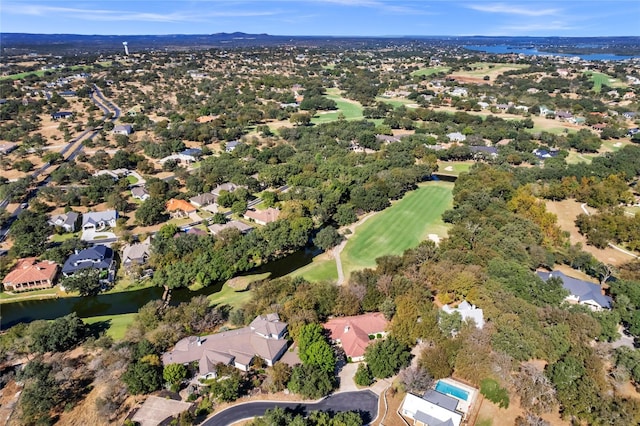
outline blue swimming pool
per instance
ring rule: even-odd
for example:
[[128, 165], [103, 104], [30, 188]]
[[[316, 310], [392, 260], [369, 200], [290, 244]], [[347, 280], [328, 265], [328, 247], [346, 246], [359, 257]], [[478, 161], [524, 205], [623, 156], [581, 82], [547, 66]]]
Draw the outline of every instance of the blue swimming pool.
[[466, 391], [447, 382], [438, 381], [436, 385], [435, 390], [441, 393], [449, 395], [461, 400], [467, 401], [470, 393]]

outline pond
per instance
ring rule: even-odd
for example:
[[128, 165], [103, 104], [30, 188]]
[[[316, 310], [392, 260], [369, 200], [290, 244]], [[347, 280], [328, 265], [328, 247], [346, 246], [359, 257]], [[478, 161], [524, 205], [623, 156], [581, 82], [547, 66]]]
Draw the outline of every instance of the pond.
[[[159, 287], [152, 287], [133, 291], [86, 297], [72, 297], [55, 299], [31, 300], [0, 304], [0, 329], [6, 329], [20, 322], [28, 322], [41, 319], [50, 320], [75, 312], [82, 318], [109, 315], [116, 315], [137, 312], [142, 306], [151, 301], [162, 298], [163, 289]], [[315, 255], [319, 254], [318, 249], [313, 248], [298, 251], [284, 258], [266, 264], [247, 273], [251, 274], [271, 272], [270, 278], [282, 277], [310, 263]], [[195, 296], [212, 294], [221, 290], [222, 282], [193, 292], [185, 288], [172, 291], [171, 304], [178, 304], [189, 300]]]

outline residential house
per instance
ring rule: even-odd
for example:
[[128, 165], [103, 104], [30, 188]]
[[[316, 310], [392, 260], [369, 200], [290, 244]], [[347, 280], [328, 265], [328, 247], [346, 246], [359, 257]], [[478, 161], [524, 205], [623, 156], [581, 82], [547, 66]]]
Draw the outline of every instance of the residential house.
[[489, 107], [489, 103], [481, 101], [476, 103], [478, 104], [478, 105], [482, 110], [483, 108], [483, 110], [488, 108]]
[[555, 111], [550, 109], [547, 107], [543, 105], [538, 109], [540, 110], [539, 114], [541, 117], [545, 117], [553, 115], [555, 115]]
[[12, 291], [17, 292], [30, 290], [43, 289], [52, 287], [58, 270], [58, 266], [55, 262], [46, 260], [40, 261], [35, 257], [26, 258], [20, 259], [15, 266], [6, 276], [3, 281], [3, 286], [5, 291]]
[[278, 219], [280, 213], [280, 209], [270, 207], [270, 208], [263, 210], [247, 210], [244, 214], [244, 218], [248, 220], [252, 220], [259, 224], [264, 225], [274, 222]]
[[138, 199], [144, 201], [150, 198], [150, 194], [148, 192], [145, 187], [140, 186], [136, 186], [131, 189], [131, 193], [133, 198]]
[[72, 254], [63, 265], [62, 270], [63, 275], [67, 277], [73, 275], [79, 271], [87, 269], [96, 269], [102, 271], [101, 278], [103, 281], [112, 282], [115, 276], [115, 263], [113, 250], [109, 247], [102, 245], [95, 245]]
[[191, 198], [190, 198], [189, 202], [194, 206], [198, 208], [201, 208], [209, 205], [215, 203], [216, 199], [216, 196], [212, 193], [203, 193]]
[[179, 155], [190, 156], [191, 156], [197, 159], [198, 158], [202, 156], [202, 150], [198, 148], [188, 148], [179, 153]]
[[196, 158], [192, 156], [180, 154], [173, 154], [159, 160], [159, 164], [163, 164], [168, 161], [174, 160], [180, 163], [182, 163], [189, 164], [197, 161], [197, 158]]
[[562, 285], [569, 293], [565, 300], [571, 303], [576, 303], [585, 305], [589, 307], [593, 310], [598, 311], [605, 309], [610, 309], [612, 305], [612, 299], [604, 295], [600, 285], [568, 276], [560, 271], [544, 272], [540, 271], [536, 273], [542, 280], [546, 281], [550, 278], [560, 278], [562, 281]]
[[558, 155], [559, 151], [555, 150], [551, 150], [549, 151], [542, 149], [536, 149], [531, 152], [540, 160], [544, 160], [544, 159], [556, 157]]
[[466, 140], [466, 136], [463, 134], [459, 132], [453, 132], [446, 135], [450, 142], [463, 142]]
[[237, 141], [231, 141], [226, 143], [225, 148], [225, 152], [229, 153], [233, 152], [236, 148], [241, 142], [236, 140]]
[[128, 176], [130, 174], [130, 170], [123, 168], [119, 168], [121, 169], [107, 170], [100, 170], [94, 173], [94, 176], [98, 176], [107, 175], [109, 176], [115, 181], [119, 180], [120, 178]]
[[142, 242], [132, 244], [128, 244], [123, 247], [122, 258], [122, 265], [128, 270], [133, 267], [146, 264], [151, 254], [151, 241], [149, 237]]
[[61, 214], [51, 216], [48, 222], [51, 226], [63, 228], [67, 232], [76, 232], [77, 230], [80, 215], [78, 213], [71, 211]]
[[192, 227], [187, 230], [186, 230], [185, 234], [192, 235], [200, 236], [204, 236], [209, 235], [207, 232], [201, 229], [193, 227]]
[[196, 208], [192, 206], [189, 202], [179, 199], [170, 199], [166, 204], [166, 208], [169, 213], [174, 217], [178, 217], [178, 218], [187, 216], [192, 213], [196, 212]]
[[400, 138], [390, 135], [376, 134], [376, 139], [381, 142], [386, 144], [395, 143], [400, 141]]
[[18, 146], [18, 144], [11, 142], [4, 142], [0, 143], [0, 154], [5, 155], [9, 154], [10, 153], [15, 150]]
[[229, 182], [227, 182], [216, 186], [211, 192], [216, 198], [216, 201], [222, 191], [233, 192], [240, 188], [244, 188], [246, 189], [248, 187], [241, 185], [237, 185], [233, 183]]
[[463, 321], [473, 320], [475, 324], [478, 329], [483, 329], [484, 323], [483, 310], [475, 306], [464, 300], [455, 309], [446, 304], [442, 307], [442, 311], [448, 314], [452, 314], [455, 312], [459, 313]]
[[59, 95], [63, 97], [73, 97], [77, 96], [77, 93], [75, 91], [69, 90], [65, 90], [67, 91], [63, 91], [59, 92]]
[[118, 135], [125, 135], [127, 136], [133, 133], [133, 128], [130, 124], [127, 124], [123, 125], [117, 125], [113, 128], [112, 133]]
[[208, 227], [209, 231], [214, 235], [218, 235], [223, 231], [227, 229], [236, 229], [243, 234], [247, 233], [254, 229], [254, 228], [242, 222], [233, 220], [223, 224], [213, 224]]
[[234, 366], [243, 371], [247, 371], [256, 356], [262, 358], [268, 366], [273, 366], [287, 350], [287, 323], [280, 321], [277, 313], [257, 316], [248, 327], [238, 329], [200, 337], [196, 336], [187, 337], [177, 342], [173, 350], [163, 354], [162, 361], [165, 366], [173, 363], [186, 364], [198, 361], [199, 377], [216, 377], [215, 366], [219, 363]]
[[369, 336], [386, 335], [386, 330], [388, 322], [382, 313], [376, 312], [356, 316], [340, 317], [331, 319], [322, 325], [325, 329], [329, 330], [332, 340], [342, 346], [346, 355], [353, 361], [360, 361], [364, 358], [364, 354], [367, 347], [372, 341]]
[[458, 401], [454, 398], [436, 391], [427, 392], [423, 398], [417, 396], [410, 393], [406, 394], [399, 412], [405, 417], [413, 421], [413, 425], [424, 426], [460, 426], [464, 415], [456, 410]]
[[633, 129], [629, 129], [627, 133], [627, 136], [631, 137], [638, 133], [640, 133], [640, 128], [631, 128]]
[[466, 97], [468, 94], [468, 92], [466, 88], [463, 88], [457, 87], [455, 88], [449, 92], [451, 96], [460, 97]]
[[622, 115], [627, 119], [631, 120], [635, 118], [637, 114], [638, 113], [629, 111], [627, 112], [623, 112]]
[[116, 226], [116, 222], [118, 217], [118, 214], [116, 210], [105, 210], [107, 211], [95, 212], [87, 212], [82, 215], [82, 231], [92, 230], [97, 231], [108, 227], [112, 228]]
[[555, 115], [558, 120], [562, 121], [566, 121], [573, 118], [573, 114], [567, 111], [556, 111]]
[[136, 116], [136, 115], [144, 112], [144, 107], [139, 105], [137, 105], [128, 110], [126, 114], [129, 116]]
[[470, 150], [474, 155], [475, 158], [496, 158], [498, 155], [498, 150], [496, 147], [480, 146], [469, 146]]
[[72, 112], [64, 111], [58, 111], [60, 112], [55, 112], [51, 114], [51, 118], [54, 120], [64, 119], [68, 118], [73, 117], [73, 113]]

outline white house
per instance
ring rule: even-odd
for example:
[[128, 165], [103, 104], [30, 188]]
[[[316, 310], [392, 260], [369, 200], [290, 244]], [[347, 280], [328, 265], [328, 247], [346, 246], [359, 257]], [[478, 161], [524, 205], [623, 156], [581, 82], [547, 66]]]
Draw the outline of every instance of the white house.
[[82, 219], [82, 231], [93, 230], [97, 231], [107, 227], [115, 227], [118, 214], [116, 210], [107, 210], [100, 212], [88, 212], [83, 214]]
[[478, 329], [482, 329], [484, 325], [483, 310], [476, 307], [476, 306], [469, 303], [465, 300], [459, 304], [457, 308], [453, 308], [446, 304], [442, 307], [442, 311], [448, 314], [453, 314], [451, 313], [458, 312], [461, 316], [463, 321], [469, 320], [473, 320], [475, 324]]
[[459, 132], [454, 132], [446, 135], [451, 142], [462, 142], [466, 140], [466, 136], [463, 134]]
[[425, 396], [429, 399], [419, 397], [413, 394], [407, 393], [403, 401], [400, 411], [402, 415], [412, 420], [414, 425], [439, 426], [459, 426], [462, 421], [463, 415], [456, 411], [457, 400], [446, 395], [436, 392], [430, 395], [428, 392]]
[[128, 124], [124, 124], [126, 125], [116, 125], [113, 129], [112, 133], [118, 135], [126, 135], [126, 136], [130, 135], [133, 131], [133, 127]]

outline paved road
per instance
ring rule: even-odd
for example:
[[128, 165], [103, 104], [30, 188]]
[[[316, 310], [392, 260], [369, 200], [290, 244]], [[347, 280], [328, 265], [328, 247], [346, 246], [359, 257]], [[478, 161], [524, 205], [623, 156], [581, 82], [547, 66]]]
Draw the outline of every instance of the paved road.
[[240, 420], [264, 415], [265, 411], [276, 407], [284, 408], [293, 413], [307, 415], [313, 411], [330, 411], [334, 412], [351, 411], [358, 411], [363, 418], [365, 424], [369, 424], [377, 417], [378, 405], [378, 396], [369, 390], [363, 391], [339, 393], [332, 395], [317, 403], [283, 402], [265, 402], [261, 401], [251, 402], [234, 406], [218, 413], [206, 420], [202, 425], [205, 426], [225, 426], [230, 425]]

